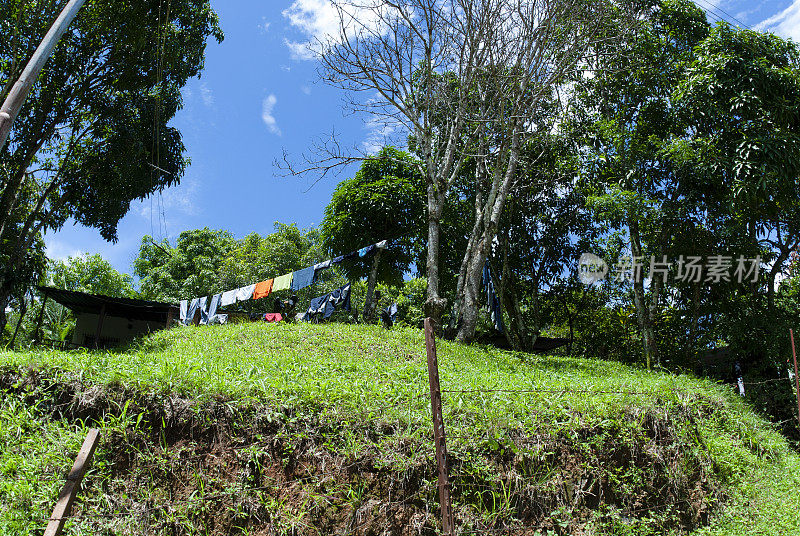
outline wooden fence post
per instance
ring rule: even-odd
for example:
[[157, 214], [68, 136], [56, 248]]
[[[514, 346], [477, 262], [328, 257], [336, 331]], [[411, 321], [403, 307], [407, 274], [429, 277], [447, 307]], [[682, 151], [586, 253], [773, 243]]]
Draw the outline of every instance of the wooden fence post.
[[84, 441], [71, 471], [66, 478], [67, 481], [63, 487], [43, 536], [59, 536], [67, 519], [82, 479], [87, 471], [99, 440], [100, 434], [99, 429], [91, 429]]
[[433, 323], [431, 318], [426, 318], [424, 322], [430, 390], [436, 457], [438, 472], [438, 486], [443, 529], [443, 533], [447, 536], [454, 536], [454, 525], [450, 493], [449, 468], [447, 455], [445, 431], [442, 410], [442, 405], [435, 337]]
[[792, 348], [792, 352], [794, 361], [794, 368], [795, 384], [798, 407], [798, 424], [800, 427], [800, 378], [798, 378], [798, 367], [797, 356], [794, 338], [793, 329], [790, 329], [790, 339]]

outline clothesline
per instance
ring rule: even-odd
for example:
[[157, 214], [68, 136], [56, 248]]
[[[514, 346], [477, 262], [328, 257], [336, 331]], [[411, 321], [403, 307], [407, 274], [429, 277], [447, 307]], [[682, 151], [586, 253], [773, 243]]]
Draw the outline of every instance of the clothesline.
[[344, 255], [284, 275], [213, 295], [180, 302], [180, 318], [183, 323], [191, 322], [199, 308], [201, 316], [201, 324], [211, 323], [217, 315], [218, 308], [253, 299], [262, 299], [277, 291], [288, 290], [296, 291], [311, 286], [316, 280], [319, 272], [343, 261], [351, 258], [364, 257], [378, 249], [385, 249], [387, 245], [387, 239]]

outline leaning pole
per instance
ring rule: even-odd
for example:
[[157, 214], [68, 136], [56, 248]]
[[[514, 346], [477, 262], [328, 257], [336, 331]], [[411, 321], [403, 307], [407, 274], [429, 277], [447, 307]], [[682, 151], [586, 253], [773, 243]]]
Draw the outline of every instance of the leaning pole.
[[70, 0], [54, 23], [33, 55], [19, 78], [11, 90], [0, 109], [0, 151], [4, 147], [14, 121], [22, 108], [34, 83], [38, 77], [44, 65], [51, 55], [55, 47], [85, 2], [85, 0]]

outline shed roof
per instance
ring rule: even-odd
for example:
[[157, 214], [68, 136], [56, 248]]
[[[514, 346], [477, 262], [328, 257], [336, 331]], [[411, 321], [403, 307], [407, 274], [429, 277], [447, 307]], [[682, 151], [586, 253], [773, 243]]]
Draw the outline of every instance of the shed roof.
[[175, 315], [178, 311], [178, 306], [174, 304], [126, 298], [121, 298], [90, 294], [47, 287], [38, 287], [42, 294], [76, 313], [84, 313], [99, 314], [105, 305], [106, 315], [134, 320], [161, 322], [166, 322], [171, 309]]

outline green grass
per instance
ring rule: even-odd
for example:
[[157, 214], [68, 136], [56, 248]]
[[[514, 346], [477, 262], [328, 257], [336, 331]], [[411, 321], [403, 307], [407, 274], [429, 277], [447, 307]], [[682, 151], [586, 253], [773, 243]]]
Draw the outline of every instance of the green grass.
[[[509, 453], [515, 461], [514, 477], [541, 482], [542, 490], [553, 483], [552, 475], [524, 469], [528, 460], [558, 464], [552, 445], [569, 444], [575, 458], [606, 472], [616, 490], [640, 494], [648, 469], [622, 465], [617, 474], [603, 467], [607, 449], [626, 443], [644, 459], [653, 439], [647, 434], [663, 429], [672, 442], [674, 482], [698, 471], [708, 471], [709, 488], [718, 491], [709, 525], [696, 532], [704, 536], [750, 534], [800, 534], [800, 459], [774, 429], [755, 415], [730, 389], [692, 377], [655, 373], [602, 361], [521, 355], [497, 350], [439, 342], [439, 359], [449, 445], [455, 460], [453, 469], [457, 506], [488, 521], [513, 519], [510, 479], [499, 476], [497, 459]], [[262, 406], [299, 409], [297, 415], [321, 415], [334, 426], [326, 447], [351, 459], [370, 454], [397, 471], [432, 455], [430, 436], [430, 406], [423, 334], [415, 329], [384, 330], [376, 327], [337, 325], [251, 325], [192, 327], [159, 333], [121, 352], [40, 352], [0, 354], [0, 368], [9, 371], [34, 369], [90, 390], [95, 386], [123, 386], [131, 391], [178, 396], [196, 401], [200, 405], [222, 400], [234, 407]], [[48, 509], [83, 435], [83, 424], [48, 420], [34, 407], [9, 394], [0, 403], [0, 505], [0, 532], [8, 533]], [[599, 534], [657, 534], [658, 518], [631, 523], [627, 513], [611, 509], [595, 525]], [[377, 421], [394, 424], [402, 432], [384, 436], [359, 433], [359, 426]], [[394, 449], [400, 437], [412, 440], [416, 450], [399, 455]], [[550, 438], [549, 443], [529, 445], [519, 440], [527, 437]], [[569, 526], [569, 510], [549, 516], [562, 521]], [[105, 423], [108, 427], [123, 431], [131, 424]], [[494, 484], [487, 494], [474, 482]], [[347, 489], [350, 498], [359, 490]]]

